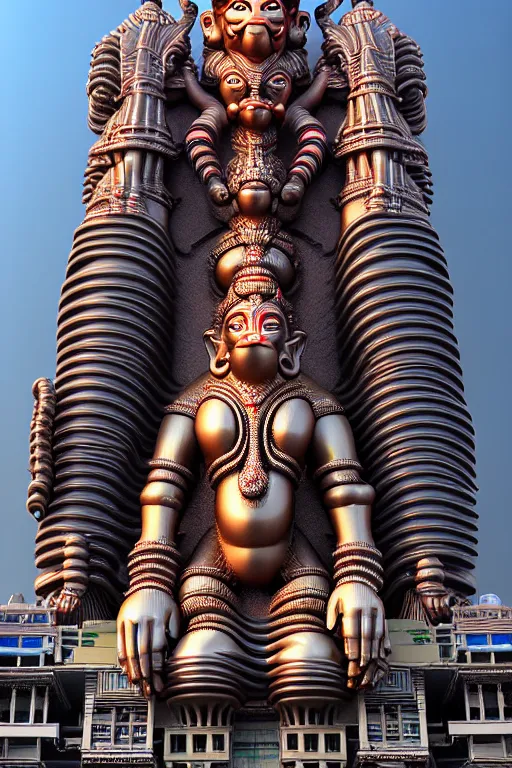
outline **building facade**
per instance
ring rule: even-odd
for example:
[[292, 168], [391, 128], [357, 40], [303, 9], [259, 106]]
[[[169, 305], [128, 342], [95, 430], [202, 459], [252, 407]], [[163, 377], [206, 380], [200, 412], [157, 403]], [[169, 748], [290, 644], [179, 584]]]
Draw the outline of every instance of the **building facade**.
[[393, 650], [388, 677], [372, 690], [348, 696], [344, 702], [326, 710], [290, 706], [282, 724], [274, 712], [257, 702], [250, 703], [232, 719], [228, 711], [209, 706], [198, 707], [194, 717], [189, 707], [179, 718], [165, 703], [145, 699], [117, 665], [115, 622], [88, 622], [82, 628], [53, 625], [53, 609], [27, 604], [19, 594], [0, 608], [0, 765], [21, 768], [78, 768], [82, 766], [140, 766], [158, 768], [366, 768], [447, 768], [512, 766], [512, 611], [488, 595], [479, 605], [455, 608], [453, 624], [431, 628], [417, 621], [392, 620], [389, 626]]

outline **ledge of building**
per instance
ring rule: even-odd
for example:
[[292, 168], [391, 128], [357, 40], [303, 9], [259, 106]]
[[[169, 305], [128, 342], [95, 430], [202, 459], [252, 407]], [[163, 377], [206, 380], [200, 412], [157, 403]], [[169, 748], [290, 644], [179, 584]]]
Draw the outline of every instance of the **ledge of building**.
[[471, 735], [475, 736], [486, 735], [508, 735], [512, 734], [512, 722], [500, 721], [487, 721], [483, 722], [477, 721], [449, 721], [448, 726], [449, 736], [460, 736]]
[[48, 738], [55, 739], [59, 738], [59, 724], [54, 723], [40, 724], [16, 723], [12, 724], [6, 723], [0, 723], [0, 738]]
[[145, 766], [148, 768], [153, 768], [157, 765], [152, 751], [148, 750], [133, 750], [120, 748], [122, 749], [88, 750], [82, 750], [82, 766], [88, 765], [105, 766], [105, 767], [118, 765], [133, 766]]
[[400, 747], [385, 749], [381, 748], [366, 750], [359, 750], [357, 754], [359, 764], [363, 764], [379, 761], [386, 763], [395, 762], [424, 762], [426, 765], [430, 760], [430, 753], [428, 749]]

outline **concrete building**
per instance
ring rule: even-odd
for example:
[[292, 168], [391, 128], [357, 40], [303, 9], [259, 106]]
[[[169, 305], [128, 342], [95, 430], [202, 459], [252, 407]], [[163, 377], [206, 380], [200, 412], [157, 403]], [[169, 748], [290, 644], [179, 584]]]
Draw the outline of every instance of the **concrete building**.
[[389, 675], [376, 689], [351, 697], [322, 716], [313, 708], [290, 707], [286, 722], [281, 727], [273, 711], [253, 701], [231, 721], [228, 713], [205, 707], [194, 717], [187, 711], [179, 721], [164, 703], [145, 700], [117, 666], [115, 622], [87, 622], [83, 628], [54, 626], [52, 609], [25, 603], [20, 594], [0, 608], [0, 765], [21, 768], [78, 768], [82, 766], [141, 766], [148, 768], [339, 768], [362, 766], [369, 768], [447, 768], [512, 766], [512, 609], [502, 606], [494, 596], [485, 596], [479, 605], [455, 608], [453, 624], [432, 629], [420, 622], [392, 620], [389, 625], [393, 650]]

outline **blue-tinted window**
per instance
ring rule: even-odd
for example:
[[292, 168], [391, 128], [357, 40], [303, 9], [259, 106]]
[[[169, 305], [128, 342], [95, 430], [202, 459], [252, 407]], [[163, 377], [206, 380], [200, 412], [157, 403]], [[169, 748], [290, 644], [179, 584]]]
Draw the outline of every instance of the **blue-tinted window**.
[[45, 624], [49, 623], [48, 615], [44, 614], [34, 614], [33, 617], [33, 623], [41, 624]]
[[22, 648], [42, 648], [43, 642], [43, 638], [36, 636], [31, 636], [27, 637], [22, 637]]
[[486, 634], [472, 635], [466, 635], [467, 646], [488, 646], [488, 637]]
[[0, 637], [0, 647], [18, 647], [18, 636], [3, 636], [5, 637]]
[[512, 645], [512, 633], [504, 633], [502, 634], [495, 634], [491, 635], [491, 641], [492, 645], [508, 645], [506, 646]]
[[17, 614], [7, 614], [5, 618], [5, 621], [11, 623], [20, 623], [21, 619], [21, 615]]

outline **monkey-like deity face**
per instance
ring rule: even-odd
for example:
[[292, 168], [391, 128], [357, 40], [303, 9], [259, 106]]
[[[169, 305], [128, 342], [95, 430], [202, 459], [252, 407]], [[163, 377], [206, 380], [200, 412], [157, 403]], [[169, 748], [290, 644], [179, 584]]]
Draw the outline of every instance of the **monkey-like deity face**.
[[284, 302], [278, 298], [266, 299], [259, 294], [243, 298], [228, 308], [222, 316], [220, 328], [205, 333], [205, 339], [211, 360], [210, 368], [213, 375], [221, 378], [231, 371], [239, 380], [252, 384], [261, 384], [274, 379], [279, 373], [287, 378], [294, 378], [300, 371], [300, 358], [305, 345], [305, 334], [300, 331], [291, 332], [289, 319], [285, 311]]
[[[256, 63], [260, 63], [273, 54], [280, 54], [284, 51], [288, 37], [291, 43], [305, 42], [305, 32], [309, 23], [309, 15], [298, 11], [297, 4], [283, 2], [283, 0], [229, 0], [225, 2], [218, 0], [214, 5], [214, 11], [207, 11], [201, 15], [201, 22], [207, 45], [217, 48], [223, 47], [227, 51], [235, 52]], [[297, 31], [292, 31], [297, 26]]]

